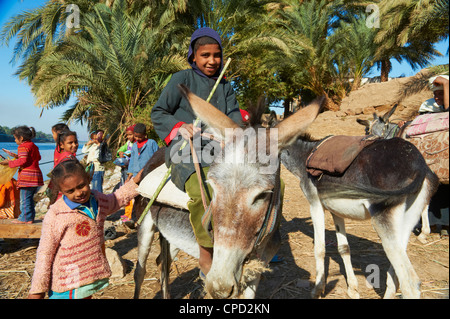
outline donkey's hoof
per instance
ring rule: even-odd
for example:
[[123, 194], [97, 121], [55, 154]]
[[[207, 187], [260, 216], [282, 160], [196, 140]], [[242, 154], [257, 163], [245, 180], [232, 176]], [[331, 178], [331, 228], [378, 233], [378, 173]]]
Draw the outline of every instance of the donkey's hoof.
[[348, 288], [347, 292], [348, 296], [352, 299], [360, 299], [360, 295], [358, 291], [356, 289], [352, 288]]
[[423, 233], [422, 233], [416, 238], [423, 244], [427, 244], [428, 240], [427, 239], [427, 235], [426, 235]]
[[311, 293], [312, 300], [313, 299], [320, 299], [323, 295], [325, 291], [325, 286], [317, 286], [315, 287], [314, 287]]

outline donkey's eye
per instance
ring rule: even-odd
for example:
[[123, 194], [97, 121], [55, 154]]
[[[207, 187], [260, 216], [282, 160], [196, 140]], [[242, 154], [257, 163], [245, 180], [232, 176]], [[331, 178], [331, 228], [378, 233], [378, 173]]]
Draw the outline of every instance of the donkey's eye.
[[260, 205], [261, 204], [269, 198], [272, 192], [273, 191], [265, 191], [255, 196], [255, 197], [253, 201], [252, 206]]

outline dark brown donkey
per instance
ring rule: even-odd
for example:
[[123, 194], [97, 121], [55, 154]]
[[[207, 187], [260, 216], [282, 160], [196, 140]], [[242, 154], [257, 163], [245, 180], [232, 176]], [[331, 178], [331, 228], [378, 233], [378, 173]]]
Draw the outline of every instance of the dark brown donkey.
[[282, 164], [300, 179], [300, 186], [310, 204], [310, 211], [314, 227], [314, 247], [316, 262], [316, 278], [315, 287], [312, 293], [313, 297], [320, 297], [325, 288], [325, 273], [324, 269], [325, 241], [324, 208], [332, 213], [335, 225], [339, 252], [344, 261], [348, 286], [348, 295], [353, 298], [359, 298], [356, 278], [353, 271], [345, 229], [345, 218], [360, 220], [370, 219], [382, 242], [383, 247], [391, 264], [388, 274], [385, 298], [394, 298], [399, 284], [404, 298], [420, 298], [420, 281], [406, 253], [408, 240], [413, 229], [437, 188], [438, 180], [436, 176], [429, 168], [420, 153], [414, 145], [399, 138], [376, 140], [360, 152], [343, 174], [335, 176], [324, 174], [319, 177], [314, 177], [307, 172], [305, 163], [311, 151], [320, 143], [307, 136], [302, 136], [281, 154]]

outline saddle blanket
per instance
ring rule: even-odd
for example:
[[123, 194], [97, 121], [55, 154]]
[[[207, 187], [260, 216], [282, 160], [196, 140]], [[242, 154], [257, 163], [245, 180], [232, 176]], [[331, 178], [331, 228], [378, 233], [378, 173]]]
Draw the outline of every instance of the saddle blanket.
[[[188, 195], [184, 192], [177, 188], [169, 176], [168, 180], [157, 197], [158, 198], [154, 201], [164, 204], [172, 206], [179, 208], [188, 210], [187, 203], [190, 199]], [[142, 180], [137, 189], [141, 196], [148, 198], [152, 198], [153, 195], [164, 178], [168, 170], [167, 166], [163, 164], [151, 172]]]
[[326, 138], [311, 152], [306, 161], [306, 166], [307, 172], [314, 176], [319, 176], [323, 174], [336, 175], [342, 175], [350, 165], [363, 148], [374, 142], [378, 138], [363, 136], [331, 136]]
[[415, 118], [408, 127], [406, 133], [407, 137], [436, 132], [440, 131], [449, 130], [449, 112], [442, 112], [440, 113], [432, 113], [420, 115]]
[[449, 184], [449, 130], [441, 131], [413, 136], [406, 138], [406, 140], [412, 143], [420, 151], [429, 167], [438, 177], [441, 184]]

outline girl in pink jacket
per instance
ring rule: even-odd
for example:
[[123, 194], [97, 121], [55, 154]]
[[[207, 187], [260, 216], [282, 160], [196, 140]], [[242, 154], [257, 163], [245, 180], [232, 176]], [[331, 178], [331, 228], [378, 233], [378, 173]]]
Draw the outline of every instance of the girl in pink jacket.
[[77, 160], [65, 160], [55, 167], [52, 173], [52, 183], [57, 186], [63, 196], [54, 203], [46, 214], [44, 220], [29, 297], [39, 299], [44, 298], [47, 291], [50, 299], [74, 299], [91, 298], [94, 293], [106, 287], [111, 273], [105, 254], [104, 237], [104, 222], [107, 216], [115, 212], [125, 205], [138, 194], [135, 189], [140, 181], [142, 171], [114, 193], [106, 195], [91, 189], [89, 177], [84, 168]]

